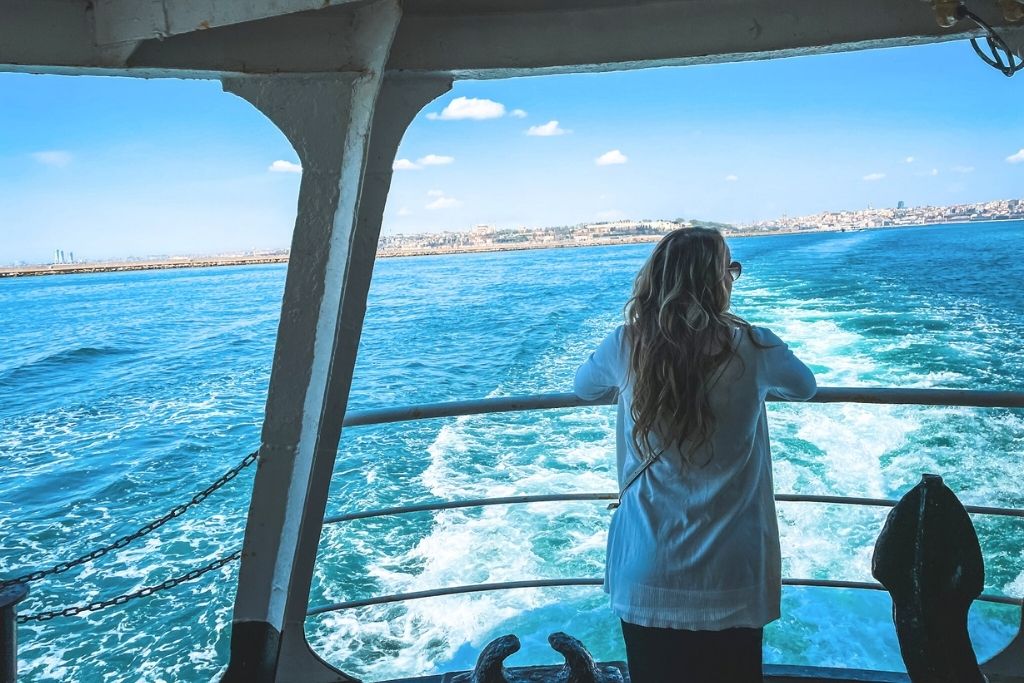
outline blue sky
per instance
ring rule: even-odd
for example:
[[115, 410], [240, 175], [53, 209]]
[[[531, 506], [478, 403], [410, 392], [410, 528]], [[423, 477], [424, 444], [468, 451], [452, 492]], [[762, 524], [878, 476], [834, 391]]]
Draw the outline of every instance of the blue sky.
[[[1024, 196], [1024, 163], [1010, 162], [1024, 147], [1024, 75], [1009, 79], [979, 61], [965, 42], [724, 65], [455, 83], [454, 90], [420, 112], [408, 131], [397, 156], [417, 168], [396, 171], [385, 216], [384, 233], [462, 230], [483, 222], [504, 227], [554, 225], [623, 217], [687, 217], [742, 222], [835, 209], [966, 202]], [[88, 259], [165, 254], [201, 254], [289, 246], [298, 188], [297, 157], [283, 135], [247, 103], [222, 91], [218, 82], [0, 74], [0, 263], [49, 261], [56, 247]], [[471, 111], [503, 115], [480, 119], [456, 118], [441, 113], [456, 99]], [[530, 127], [564, 134], [528, 135]], [[621, 163], [598, 164], [601, 156]]]

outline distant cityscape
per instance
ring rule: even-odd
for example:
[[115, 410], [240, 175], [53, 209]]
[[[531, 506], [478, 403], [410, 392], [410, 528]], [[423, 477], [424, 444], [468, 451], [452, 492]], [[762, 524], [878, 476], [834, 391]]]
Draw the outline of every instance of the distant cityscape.
[[[873, 208], [851, 211], [833, 211], [795, 217], [783, 216], [774, 220], [740, 225], [686, 218], [664, 219], [628, 219], [563, 226], [500, 228], [479, 224], [470, 230], [381, 236], [378, 247], [378, 256], [383, 257], [608, 245], [650, 242], [679, 227], [688, 226], [714, 227], [730, 237], [813, 232], [836, 232], [948, 223], [1005, 220], [1024, 220], [1024, 199], [1009, 199], [959, 205], [908, 207], [902, 201], [894, 208]], [[56, 248], [50, 264], [40, 265], [20, 264], [0, 269], [0, 277], [41, 274], [172, 268], [286, 262], [289, 250], [256, 250], [211, 256], [182, 255], [137, 257], [113, 261], [100, 261], [76, 258], [74, 252]]]
[[783, 216], [774, 220], [742, 225], [681, 218], [671, 219], [647, 219], [586, 223], [569, 226], [501, 229], [486, 225], [479, 225], [470, 230], [386, 236], [381, 238], [378, 251], [379, 256], [396, 256], [426, 254], [617, 244], [652, 241], [676, 228], [693, 225], [717, 228], [730, 237], [806, 232], [845, 231], [959, 222], [1024, 219], [1024, 199], [1012, 199], [939, 207], [906, 207], [903, 201], [894, 208], [871, 208], [853, 211], [824, 212], [812, 215], [796, 217]]
[[778, 219], [735, 228], [738, 232], [763, 231], [830, 231], [961, 222], [1024, 219], [1024, 199], [1011, 199], [940, 207], [925, 206], [921, 207], [906, 207], [904, 202], [899, 202], [896, 208], [872, 208], [857, 211], [825, 212], [812, 215], [792, 218], [784, 216]]

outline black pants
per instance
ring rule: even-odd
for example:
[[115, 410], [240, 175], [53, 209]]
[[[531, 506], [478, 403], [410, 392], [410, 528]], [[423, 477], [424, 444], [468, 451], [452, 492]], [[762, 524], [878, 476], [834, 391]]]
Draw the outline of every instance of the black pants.
[[692, 631], [645, 627], [622, 622], [622, 629], [626, 647], [631, 683], [762, 683], [762, 649], [763, 629], [735, 628], [718, 631]]

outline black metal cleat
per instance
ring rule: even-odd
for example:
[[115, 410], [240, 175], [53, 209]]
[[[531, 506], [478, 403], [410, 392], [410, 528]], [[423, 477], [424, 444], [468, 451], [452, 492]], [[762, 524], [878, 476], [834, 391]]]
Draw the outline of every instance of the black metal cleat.
[[448, 675], [444, 678], [445, 683], [624, 683], [623, 674], [616, 664], [598, 665], [579, 640], [559, 631], [549, 636], [550, 645], [565, 657], [565, 664], [560, 666], [538, 666], [507, 669], [503, 666], [503, 660], [520, 649], [520, 640], [514, 635], [503, 636], [488, 644], [480, 654], [474, 671], [460, 674]]
[[515, 679], [510, 679], [503, 665], [505, 659], [520, 649], [520, 641], [514, 634], [508, 634], [492, 641], [482, 650], [478, 658], [476, 666], [472, 672], [457, 676], [453, 679], [453, 683], [510, 683]]
[[921, 483], [905, 495], [889, 514], [876, 543], [872, 563], [872, 574], [892, 595], [894, 620], [902, 654], [909, 676], [914, 683], [983, 683], [985, 679], [979, 668], [967, 629], [967, 614], [972, 601], [981, 593], [984, 582], [984, 566], [978, 539], [970, 518], [955, 494], [944, 485], [941, 476], [925, 474]]
[[549, 636], [548, 641], [554, 649], [565, 657], [565, 665], [555, 680], [561, 683], [621, 683], [623, 679], [618, 669], [612, 666], [603, 667], [597, 664], [582, 642], [575, 638], [562, 632], [557, 632]]

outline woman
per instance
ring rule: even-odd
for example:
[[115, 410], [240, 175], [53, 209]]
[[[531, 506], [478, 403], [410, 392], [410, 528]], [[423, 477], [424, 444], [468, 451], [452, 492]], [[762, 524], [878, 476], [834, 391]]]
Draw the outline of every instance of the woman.
[[613, 612], [620, 618], [633, 683], [692, 681], [697, 683], [761, 681], [762, 626], [780, 617], [781, 565], [764, 399], [768, 396], [805, 401], [817, 391], [813, 374], [775, 335], [728, 312], [733, 282], [742, 272], [717, 230], [683, 227], [662, 239], [638, 274], [626, 311], [627, 322], [609, 335], [576, 373], [575, 392], [581, 397], [594, 400], [614, 390], [618, 395], [617, 467], [621, 499], [609, 529], [605, 583]]

